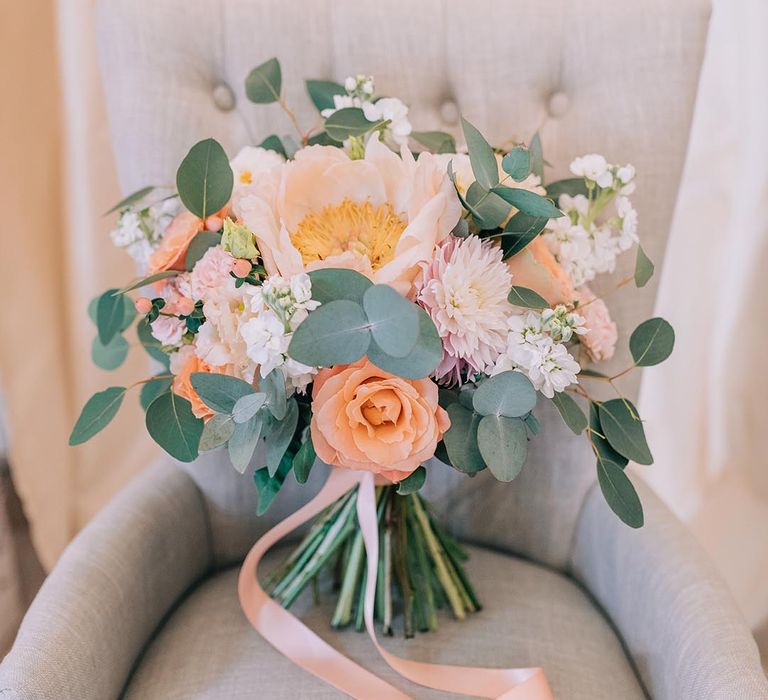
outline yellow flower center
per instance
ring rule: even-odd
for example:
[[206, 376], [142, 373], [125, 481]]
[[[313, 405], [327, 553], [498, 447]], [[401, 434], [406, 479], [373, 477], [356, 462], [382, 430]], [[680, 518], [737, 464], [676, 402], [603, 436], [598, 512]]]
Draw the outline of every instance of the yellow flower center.
[[350, 251], [369, 260], [374, 271], [393, 259], [396, 245], [406, 227], [406, 222], [397, 215], [389, 202], [375, 207], [369, 202], [361, 203], [346, 199], [339, 204], [326, 206], [318, 212], [309, 213], [302, 219], [290, 239], [300, 253], [305, 265]]
[[240, 183], [245, 184], [252, 184], [252, 180], [253, 178], [251, 170], [244, 170], [239, 174], [239, 179]]

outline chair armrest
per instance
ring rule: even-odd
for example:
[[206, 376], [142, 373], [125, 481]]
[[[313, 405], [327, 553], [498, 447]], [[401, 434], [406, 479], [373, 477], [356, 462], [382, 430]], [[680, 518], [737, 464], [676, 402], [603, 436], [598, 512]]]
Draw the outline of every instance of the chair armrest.
[[157, 464], [138, 477], [112, 501], [72, 541], [42, 587], [24, 619], [13, 648], [0, 665], [0, 698], [18, 700], [49, 700], [53, 698], [77, 698], [81, 700], [105, 700], [118, 697], [135, 662], [148, 639], [172, 605], [210, 566], [211, 556], [208, 528], [200, 493], [190, 476], [171, 464]]
[[588, 495], [576, 529], [571, 563], [573, 573], [589, 590], [616, 626], [651, 697], [672, 700], [703, 698], [710, 700], [768, 698], [768, 682], [762, 670], [756, 644], [740, 612], [721, 578], [691, 535], [650, 489], [641, 482], [636, 484], [645, 510], [645, 526], [637, 531], [627, 527], [610, 511], [597, 487]]

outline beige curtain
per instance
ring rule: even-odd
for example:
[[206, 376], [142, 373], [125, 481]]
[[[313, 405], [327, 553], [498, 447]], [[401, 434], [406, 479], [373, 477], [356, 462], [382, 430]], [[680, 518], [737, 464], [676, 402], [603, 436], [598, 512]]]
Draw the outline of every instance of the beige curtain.
[[137, 397], [129, 397], [116, 423], [90, 444], [77, 448], [67, 447], [68, 434], [81, 407], [90, 394], [109, 385], [124, 385], [147, 372], [142, 350], [135, 350], [124, 368], [112, 375], [92, 367], [89, 356], [94, 330], [85, 312], [88, 300], [117, 280], [130, 279], [133, 273], [125, 256], [113, 248], [107, 236], [110, 220], [100, 216], [118, 197], [95, 55], [92, 0], [38, 0], [34, 2], [4, 3], [0, 28], [0, 71], [4, 94], [0, 125], [3, 169], [0, 173], [0, 202], [2, 214], [0, 262], [0, 338], [0, 384], [5, 397], [14, 480], [31, 523], [34, 542], [45, 565], [50, 568], [70, 539], [105, 501], [157, 453], [142, 431]]

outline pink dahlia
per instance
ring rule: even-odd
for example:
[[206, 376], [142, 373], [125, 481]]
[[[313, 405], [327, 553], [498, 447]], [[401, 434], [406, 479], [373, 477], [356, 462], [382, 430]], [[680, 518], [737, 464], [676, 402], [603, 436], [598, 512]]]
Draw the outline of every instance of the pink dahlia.
[[616, 324], [612, 321], [606, 304], [600, 299], [596, 298], [592, 291], [585, 285], [574, 291], [575, 300], [579, 302], [577, 313], [584, 318], [584, 325], [588, 332], [578, 338], [593, 361], [607, 360], [613, 357], [618, 336]]
[[436, 372], [436, 379], [452, 384], [460, 383], [462, 374], [488, 371], [506, 346], [507, 318], [511, 310], [507, 297], [511, 284], [511, 274], [502, 259], [502, 250], [497, 246], [473, 235], [463, 239], [450, 237], [438, 247], [431, 262], [421, 264], [421, 272], [416, 281], [416, 299], [429, 313], [443, 342], [443, 358]]

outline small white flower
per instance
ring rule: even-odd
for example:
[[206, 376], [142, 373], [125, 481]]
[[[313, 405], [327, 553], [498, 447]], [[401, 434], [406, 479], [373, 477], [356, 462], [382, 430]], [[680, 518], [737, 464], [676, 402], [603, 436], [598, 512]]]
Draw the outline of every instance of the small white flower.
[[356, 89], [357, 85], [357, 81], [355, 77], [350, 76], [345, 79], [344, 86], [347, 92], [352, 92]]
[[[567, 194], [562, 194], [559, 199], [559, 206], [562, 211], [566, 213], [573, 211], [581, 215], [586, 215], [589, 208], [589, 201], [585, 195], [579, 195], [571, 196]], [[560, 221], [564, 218], [560, 217], [551, 221]]]
[[363, 103], [362, 108], [366, 119], [373, 123], [386, 119], [390, 122], [385, 130], [385, 134], [391, 134], [393, 141], [399, 145], [405, 144], [412, 130], [412, 126], [408, 118], [408, 107], [400, 100], [396, 98], [382, 98], [374, 102]]
[[613, 176], [609, 169], [607, 161], [602, 155], [596, 154], [590, 154], [574, 159], [570, 165], [571, 172], [576, 175], [585, 177], [590, 180], [595, 182], [601, 187], [609, 187], [613, 181]]
[[553, 309], [546, 309], [542, 311], [541, 317], [542, 329], [548, 333], [555, 342], [562, 342], [566, 343], [570, 341], [575, 333], [577, 335], [582, 335], [588, 332], [584, 325], [585, 321], [581, 316], [573, 312], [569, 312], [565, 305], [560, 304]]
[[634, 165], [628, 164], [621, 167], [616, 171], [616, 176], [620, 182], [626, 185], [627, 184], [634, 179], [636, 173]]
[[581, 369], [579, 365], [569, 353], [563, 344], [553, 342], [551, 338], [547, 337], [537, 342], [536, 347], [538, 351], [528, 369], [528, 376], [535, 388], [548, 398], [552, 398], [555, 392], [562, 392], [568, 386], [578, 382], [576, 375]]

